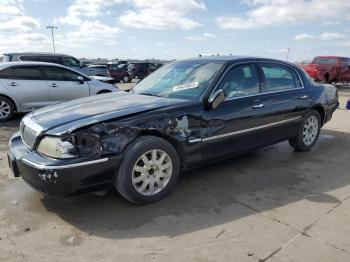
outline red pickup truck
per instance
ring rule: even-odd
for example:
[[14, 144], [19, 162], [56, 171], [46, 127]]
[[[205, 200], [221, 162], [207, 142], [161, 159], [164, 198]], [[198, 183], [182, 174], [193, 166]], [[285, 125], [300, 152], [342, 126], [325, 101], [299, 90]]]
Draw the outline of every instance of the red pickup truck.
[[304, 64], [300, 66], [308, 73], [308, 75], [316, 81], [323, 81], [327, 83], [338, 82], [346, 82], [350, 81], [350, 58], [345, 57], [331, 56], [316, 56], [310, 64]]

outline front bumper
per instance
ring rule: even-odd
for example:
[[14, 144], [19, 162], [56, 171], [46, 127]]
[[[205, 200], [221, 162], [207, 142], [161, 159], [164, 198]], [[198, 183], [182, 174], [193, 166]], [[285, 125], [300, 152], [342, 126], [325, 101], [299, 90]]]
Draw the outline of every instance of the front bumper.
[[18, 132], [11, 137], [9, 146], [8, 159], [10, 167], [16, 177], [21, 176], [25, 182], [38, 191], [51, 196], [59, 196], [63, 197], [72, 195], [104, 189], [113, 186], [116, 173], [120, 163], [121, 157], [117, 156], [93, 159], [86, 158], [63, 160], [58, 160], [45, 157], [33, 151], [29, 151], [24, 144]]

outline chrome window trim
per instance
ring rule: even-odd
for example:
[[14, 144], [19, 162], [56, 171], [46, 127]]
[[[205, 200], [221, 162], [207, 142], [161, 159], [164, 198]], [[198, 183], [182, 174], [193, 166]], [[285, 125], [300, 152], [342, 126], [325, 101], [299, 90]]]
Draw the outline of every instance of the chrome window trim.
[[72, 168], [83, 166], [100, 163], [108, 161], [108, 158], [104, 158], [90, 161], [83, 162], [72, 164], [63, 165], [57, 166], [52, 166], [40, 164], [33, 162], [30, 160], [24, 158], [20, 161], [30, 166], [40, 170], [59, 170], [63, 169]]
[[[263, 92], [255, 94], [245, 96], [241, 96], [229, 98], [225, 99], [224, 102], [227, 101], [244, 98], [269, 94], [275, 93], [284, 92], [303, 89], [305, 88], [304, 83], [301, 78], [300, 75], [295, 68], [287, 64], [282, 63], [273, 61], [263, 60], [259, 61], [255, 60], [251, 60], [251, 61], [238, 62], [231, 65], [229, 67], [220, 78], [218, 82], [209, 96], [210, 98], [213, 94], [219, 87], [221, 83], [228, 73], [233, 67], [238, 66], [244, 64], [254, 64], [254, 62], [256, 66], [259, 66], [255, 63], [270, 63], [287, 67], [291, 69], [295, 72], [298, 77], [302, 87], [298, 87], [289, 89], [274, 91], [268, 92]], [[260, 76], [260, 72], [256, 72], [259, 74]]]
[[297, 117], [295, 117], [288, 119], [279, 121], [268, 124], [263, 125], [250, 128], [236, 131], [219, 135], [203, 138], [202, 141], [204, 142], [208, 141], [225, 137], [230, 136], [246, 133], [270, 127], [291, 122], [302, 119], [301, 115]]

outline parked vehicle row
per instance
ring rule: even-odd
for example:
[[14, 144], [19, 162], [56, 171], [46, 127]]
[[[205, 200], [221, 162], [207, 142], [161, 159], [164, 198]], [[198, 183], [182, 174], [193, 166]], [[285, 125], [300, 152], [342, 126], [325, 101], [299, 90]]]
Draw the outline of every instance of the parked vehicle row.
[[137, 204], [147, 204], [164, 198], [175, 185], [180, 171], [190, 169], [256, 148], [266, 146], [287, 140], [294, 149], [301, 151], [310, 150], [315, 144], [319, 136], [321, 127], [332, 118], [332, 114], [338, 106], [337, 90], [334, 86], [313, 82], [302, 69], [295, 65], [281, 61], [270, 59], [228, 56], [222, 57], [198, 58], [167, 64], [139, 83], [130, 93], [122, 92], [80, 99], [41, 109], [28, 115], [22, 120], [20, 131], [13, 136], [10, 142], [9, 163], [15, 176], [21, 176], [26, 183], [44, 194], [59, 196], [66, 196], [113, 187], [123, 196], [130, 201]]
[[94, 95], [109, 92], [113, 92], [118, 90], [112, 85], [96, 80], [92, 77], [87, 76], [69, 68], [55, 64], [38, 62], [5, 62], [0, 64], [0, 121], [6, 121], [12, 118], [15, 112], [26, 112], [46, 106], [51, 105], [65, 101]]
[[310, 77], [316, 81], [322, 81], [326, 83], [341, 82], [350, 82], [350, 58], [345, 57], [331, 56], [318, 56], [313, 59], [311, 63], [307, 64], [302, 64], [301, 67], [307, 72]]
[[80, 72], [86, 75], [91, 76], [99, 76], [110, 77], [109, 73], [107, 68], [97, 67], [92, 67], [88, 66], [77, 59], [71, 56], [63, 54], [51, 53], [26, 52], [25, 52], [23, 53], [10, 53], [4, 54], [3, 61], [4, 62], [26, 61], [43, 62], [58, 64], [62, 65]]

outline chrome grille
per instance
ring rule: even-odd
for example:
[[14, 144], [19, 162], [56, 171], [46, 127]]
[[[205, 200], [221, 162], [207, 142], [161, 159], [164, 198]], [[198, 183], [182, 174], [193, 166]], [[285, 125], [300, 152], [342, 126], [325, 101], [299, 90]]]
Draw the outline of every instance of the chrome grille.
[[22, 137], [23, 141], [27, 147], [32, 148], [33, 148], [35, 141], [37, 133], [36, 135], [35, 131], [24, 125], [22, 131]]
[[30, 118], [29, 117], [25, 117], [21, 122], [20, 126], [21, 134], [22, 139], [24, 143], [29, 149], [33, 149], [37, 136], [42, 132], [42, 130], [41, 126], [40, 126]]

